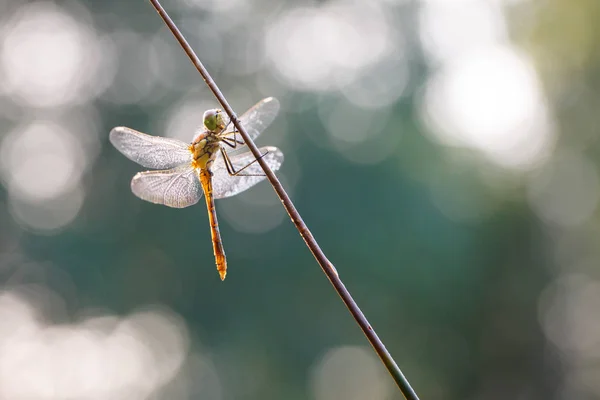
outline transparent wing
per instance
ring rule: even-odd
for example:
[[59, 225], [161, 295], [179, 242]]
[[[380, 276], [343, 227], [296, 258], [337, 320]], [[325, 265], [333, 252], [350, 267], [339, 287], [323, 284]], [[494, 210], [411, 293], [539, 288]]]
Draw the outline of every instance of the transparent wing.
[[126, 127], [116, 127], [111, 130], [109, 138], [114, 147], [131, 160], [147, 168], [156, 169], [167, 169], [175, 167], [191, 161], [191, 153], [189, 149], [189, 145], [181, 141], [174, 139], [148, 135]]
[[[243, 175], [233, 176], [229, 175], [222, 156], [220, 152], [212, 166], [213, 178], [213, 194], [216, 199], [226, 198], [235, 195], [248, 189], [266, 178], [263, 171], [258, 162], [255, 162], [240, 173]], [[277, 171], [280, 167], [284, 158], [283, 153], [275, 147], [267, 146], [259, 149], [262, 154], [268, 153], [263, 158], [273, 171]], [[256, 160], [252, 153], [249, 152], [229, 157], [237, 171]], [[242, 174], [263, 175], [261, 176], [247, 176]]]
[[148, 171], [139, 173], [134, 176], [131, 182], [131, 190], [135, 195], [144, 200], [157, 204], [162, 204], [170, 207], [179, 208], [183, 208], [197, 203], [203, 194], [201, 186], [197, 177], [196, 172], [191, 166], [183, 166], [170, 170]]
[[[280, 106], [279, 101], [273, 97], [269, 97], [260, 101], [244, 113], [239, 119], [242, 124], [253, 141], [272, 123], [278, 113]], [[223, 135], [232, 135], [235, 127], [231, 123]], [[237, 139], [242, 140], [241, 136], [237, 134]]]

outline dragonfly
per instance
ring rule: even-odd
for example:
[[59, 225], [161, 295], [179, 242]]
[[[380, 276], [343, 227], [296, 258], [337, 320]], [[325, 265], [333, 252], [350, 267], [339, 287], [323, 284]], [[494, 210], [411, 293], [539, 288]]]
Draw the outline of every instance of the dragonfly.
[[[176, 139], [150, 135], [125, 127], [116, 127], [111, 130], [109, 138], [114, 147], [131, 160], [152, 171], [139, 172], [131, 180], [131, 190], [136, 196], [151, 203], [160, 204], [175, 208], [183, 208], [196, 204], [204, 194], [208, 212], [213, 248], [217, 269], [221, 279], [225, 279], [227, 271], [227, 263], [218, 224], [214, 200], [234, 196], [254, 186], [266, 177], [252, 152], [237, 152], [246, 145], [239, 133], [221, 109], [210, 109], [203, 114], [203, 126], [197, 129], [190, 144]], [[273, 96], [260, 101], [244, 113], [239, 119], [250, 137], [254, 140], [273, 122], [279, 110], [279, 103]], [[282, 152], [276, 147], [268, 146], [260, 148], [261, 157], [272, 170], [276, 171], [281, 167], [284, 157]]]

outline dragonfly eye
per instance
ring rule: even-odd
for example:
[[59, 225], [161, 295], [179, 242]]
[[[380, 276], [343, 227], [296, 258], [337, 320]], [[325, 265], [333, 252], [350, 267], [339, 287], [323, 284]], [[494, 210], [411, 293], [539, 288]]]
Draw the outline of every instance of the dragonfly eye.
[[216, 115], [216, 123], [218, 128], [223, 129], [225, 128], [225, 124], [223, 116], [223, 112], [221, 110], [217, 110]]
[[207, 110], [204, 114], [203, 118], [204, 126], [205, 126], [207, 130], [212, 131], [216, 130], [218, 125], [218, 120], [217, 122], [218, 115], [218, 111], [213, 109], [214, 110]]

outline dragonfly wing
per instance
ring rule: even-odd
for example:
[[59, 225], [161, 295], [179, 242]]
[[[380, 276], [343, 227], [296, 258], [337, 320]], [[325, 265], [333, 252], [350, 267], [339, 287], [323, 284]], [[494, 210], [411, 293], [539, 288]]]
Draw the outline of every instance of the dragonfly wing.
[[190, 162], [191, 158], [191, 152], [187, 143], [174, 139], [148, 135], [126, 127], [116, 127], [111, 130], [109, 137], [110, 141], [114, 146], [118, 150], [131, 160], [147, 168], [156, 169], [169, 169]]
[[[273, 122], [279, 110], [280, 106], [279, 101], [273, 97], [269, 97], [260, 101], [244, 113], [239, 119], [242, 124], [253, 141]], [[232, 135], [233, 129], [235, 128], [231, 123], [224, 135]], [[241, 136], [237, 134], [237, 139], [242, 140]]]
[[[258, 162], [251, 163], [257, 159], [254, 156], [251, 152], [248, 152], [229, 157], [235, 169], [239, 171], [241, 169], [252, 163], [252, 164], [239, 173], [241, 175], [233, 176], [229, 175], [225, 165], [225, 162], [220, 152], [213, 164], [213, 193], [216, 200], [233, 196], [248, 189], [266, 178], [263, 171]], [[277, 147], [267, 146], [259, 149], [262, 154], [267, 154], [262, 158], [273, 171], [277, 171], [282, 164], [284, 157], [282, 152]]]
[[131, 182], [131, 190], [135, 195], [144, 200], [157, 204], [162, 204], [171, 207], [178, 208], [182, 208], [190, 206], [198, 202], [202, 195], [202, 189], [195, 170], [190, 166], [185, 166], [168, 170], [151, 171], [141, 172], [135, 175]]

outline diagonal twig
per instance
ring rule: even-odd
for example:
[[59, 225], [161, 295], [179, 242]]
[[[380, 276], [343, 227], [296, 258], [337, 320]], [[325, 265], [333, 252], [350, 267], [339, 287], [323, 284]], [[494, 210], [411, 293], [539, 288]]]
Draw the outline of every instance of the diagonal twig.
[[407, 400], [419, 400], [417, 395], [384, 345], [340, 279], [333, 265], [327, 258], [301, 217], [279, 180], [263, 159], [258, 148], [252, 140], [212, 78], [182, 34], [168, 15], [158, 0], [149, 0], [173, 34], [203, 78], [205, 82], [225, 111], [234, 125], [240, 133], [245, 143], [256, 158], [281, 201], [285, 209], [308, 247], [355, 320], [382, 361]]

